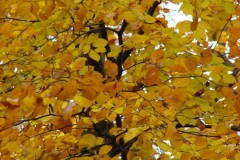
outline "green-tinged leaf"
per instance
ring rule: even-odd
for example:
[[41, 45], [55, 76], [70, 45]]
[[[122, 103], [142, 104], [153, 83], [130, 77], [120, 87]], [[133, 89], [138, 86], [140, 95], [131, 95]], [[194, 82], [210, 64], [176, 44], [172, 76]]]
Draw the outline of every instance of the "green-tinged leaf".
[[212, 106], [210, 106], [209, 102], [208, 102], [205, 100], [201, 98], [197, 97], [195, 98], [196, 104], [198, 104], [202, 111], [207, 112], [213, 112], [214, 111]]
[[212, 71], [210, 74], [210, 76], [215, 83], [216, 81], [216, 83], [220, 81], [221, 79], [221, 75], [220, 77], [219, 73]]
[[155, 18], [149, 15], [147, 15], [144, 17], [144, 21], [147, 23], [154, 23], [155, 22]]
[[131, 130], [130, 128], [126, 134], [125, 134], [123, 138], [124, 138], [124, 142], [127, 142], [138, 136], [141, 132], [142, 131], [138, 128], [131, 128]]
[[163, 142], [159, 142], [157, 141], [156, 143], [158, 147], [162, 150], [166, 152], [172, 152], [172, 150], [171, 146]]
[[100, 38], [96, 39], [93, 43], [93, 46], [97, 48], [101, 47], [104, 48], [108, 43], [109, 42], [104, 39]]
[[227, 84], [231, 84], [232, 83], [235, 81], [235, 77], [231, 74], [223, 74], [222, 77], [222, 82]]
[[89, 58], [90, 57], [94, 60], [98, 62], [100, 60], [100, 56], [99, 53], [98, 53], [93, 50], [91, 50], [89, 54]]
[[182, 126], [186, 126], [184, 125], [189, 124], [191, 123], [191, 120], [190, 119], [185, 117], [185, 115], [181, 116], [177, 116], [177, 118], [179, 122]]

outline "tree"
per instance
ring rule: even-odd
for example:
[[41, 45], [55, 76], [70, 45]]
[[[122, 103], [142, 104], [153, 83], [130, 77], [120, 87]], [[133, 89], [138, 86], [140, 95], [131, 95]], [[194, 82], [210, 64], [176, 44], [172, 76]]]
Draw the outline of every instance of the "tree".
[[[183, 160], [212, 159], [240, 159], [240, 138], [238, 134], [240, 130], [240, 96], [239, 92], [240, 46], [240, 13], [239, 0], [137, 0], [44, 0], [40, 1], [24, 0], [16, 0], [6, 1], [0, 0], [0, 7], [0, 132], [0, 155], [1, 159], [101, 159], [154, 159], [179, 159]], [[168, 27], [168, 21], [164, 14], [170, 11], [163, 6], [171, 2], [181, 5], [181, 10], [184, 14], [192, 16], [192, 20], [183, 20], [177, 23], [175, 27]]]

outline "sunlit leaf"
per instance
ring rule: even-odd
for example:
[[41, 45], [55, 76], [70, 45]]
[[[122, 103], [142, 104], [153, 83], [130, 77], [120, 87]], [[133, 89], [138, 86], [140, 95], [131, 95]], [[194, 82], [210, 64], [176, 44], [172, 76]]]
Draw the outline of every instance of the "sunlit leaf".
[[96, 139], [97, 140], [95, 136], [91, 134], [84, 134], [82, 137], [82, 141], [80, 143], [88, 146], [92, 146], [96, 143]]
[[211, 72], [210, 75], [214, 82], [219, 82], [221, 80], [221, 76], [216, 72]]
[[190, 160], [200, 159], [209, 160], [215, 160], [240, 159], [238, 151], [240, 139], [238, 135], [240, 128], [240, 99], [239, 95], [240, 79], [240, 40], [239, 18], [240, 10], [237, 0], [200, 0], [144, 0], [140, 1], [124, 0], [111, 1], [91, 0], [44, 0], [38, 1], [22, 0], [2, 1], [0, 3], [0, 135], [0, 157], [5, 160], [16, 159], [74, 159], [91, 160], [96, 159], [103, 160], [120, 159], [139, 160], [156, 159], [167, 160], [171, 159]]
[[93, 46], [97, 48], [101, 47], [105, 47], [106, 46], [108, 42], [104, 39], [99, 39], [101, 38], [98, 39], [93, 42]]
[[98, 62], [100, 59], [100, 57], [99, 53], [95, 52], [96, 51], [91, 50], [89, 54], [89, 58], [90, 57], [94, 60]]
[[154, 23], [155, 22], [155, 18], [150, 16], [151, 15], [147, 15], [144, 17], [144, 21], [147, 23]]
[[72, 70], [78, 70], [82, 69], [85, 65], [85, 59], [81, 58], [77, 58], [72, 64], [71, 62], [71, 66]]
[[141, 131], [139, 128], [132, 128], [129, 130], [128, 131], [124, 136], [124, 141], [127, 142], [131, 140], [139, 135]]

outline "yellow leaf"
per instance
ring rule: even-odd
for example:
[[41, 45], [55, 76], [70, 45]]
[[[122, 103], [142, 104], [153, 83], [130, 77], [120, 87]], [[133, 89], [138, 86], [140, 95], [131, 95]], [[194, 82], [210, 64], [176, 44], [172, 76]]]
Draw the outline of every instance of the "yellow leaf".
[[159, 87], [158, 92], [161, 97], [165, 99], [166, 98], [170, 96], [172, 91], [171, 87], [170, 87], [167, 85], [163, 85]]
[[188, 78], [181, 78], [179, 79], [177, 78], [173, 80], [173, 83], [174, 87], [178, 88], [181, 87], [185, 87], [189, 85], [190, 79]]
[[30, 64], [39, 69], [42, 69], [50, 64], [46, 63], [48, 62], [42, 61], [43, 62], [39, 61], [39, 62], [35, 61], [36, 62], [32, 62], [32, 64]]
[[89, 54], [89, 58], [90, 57], [94, 60], [98, 62], [100, 60], [100, 56], [96, 51], [92, 50], [91, 50]]
[[217, 45], [215, 48], [215, 51], [220, 52], [218, 53], [224, 54], [227, 50], [225, 46], [221, 45]]
[[220, 81], [221, 80], [221, 76], [216, 72], [212, 71], [210, 74], [210, 76], [215, 83], [216, 81], [216, 83]]
[[94, 104], [93, 103], [93, 102], [89, 100], [82, 96], [77, 95], [77, 96], [74, 97], [74, 101], [81, 107], [88, 107]]
[[80, 143], [88, 146], [94, 146], [97, 140], [97, 138], [92, 134], [84, 134], [81, 138], [81, 139]]
[[135, 44], [141, 44], [145, 42], [145, 41], [149, 39], [146, 35], [143, 35], [135, 34], [131, 37], [131, 41]]
[[24, 17], [28, 16], [28, 14], [32, 12], [30, 12], [31, 10], [31, 3], [27, 2], [22, 2], [21, 5], [17, 5], [16, 14], [17, 12], [18, 16], [23, 16]]
[[147, 23], [155, 23], [155, 18], [147, 14], [144, 18], [144, 21]]
[[[228, 32], [224, 31], [222, 33], [221, 31], [221, 36], [219, 40], [219, 43], [226, 43], [227, 40], [229, 35]], [[216, 45], [215, 49], [216, 51], [216, 47], [217, 47]]]
[[122, 50], [120, 47], [116, 47], [118, 48], [114, 48], [114, 50], [108, 53], [107, 56], [110, 57], [117, 57]]
[[137, 17], [138, 16], [134, 15], [135, 14], [130, 11], [126, 11], [126, 13], [125, 11], [123, 15], [125, 20], [129, 23], [131, 23], [136, 22], [137, 18]]
[[119, 107], [115, 109], [114, 112], [119, 113], [117, 114], [122, 114], [124, 109], [124, 107]]
[[172, 139], [177, 139], [179, 134], [178, 133], [178, 132], [174, 125], [170, 123], [169, 123], [167, 128], [165, 132], [165, 138]]
[[77, 46], [73, 43], [67, 47], [68, 52], [69, 51], [73, 51], [76, 47]]
[[183, 115], [184, 116], [181, 115], [176, 117], [179, 122], [182, 126], [186, 126], [184, 125], [191, 123], [191, 119], [186, 117]]
[[172, 93], [172, 101], [177, 103], [181, 103], [185, 101], [187, 98], [187, 94], [185, 89], [181, 88], [176, 88], [178, 89], [174, 89]]
[[186, 20], [184, 21], [179, 21], [181, 22], [177, 23], [176, 28], [178, 28], [180, 33], [185, 33], [190, 31], [190, 24], [193, 22]]
[[105, 47], [99, 47], [95, 49], [95, 52], [100, 53], [105, 53], [106, 51]]
[[130, 128], [126, 134], [125, 134], [123, 138], [124, 138], [124, 141], [125, 143], [131, 140], [139, 135], [141, 131], [139, 128]]
[[225, 9], [227, 13], [232, 14], [234, 14], [235, 10], [235, 8], [234, 3], [230, 3], [233, 1], [228, 1], [230, 2], [225, 2], [224, 5], [224, 9]]
[[172, 150], [171, 146], [170, 146], [167, 144], [163, 142], [159, 142], [157, 141], [156, 143], [158, 147], [162, 150], [166, 152], [171, 152]]
[[101, 155], [107, 154], [110, 150], [111, 152], [112, 146], [110, 145], [104, 145], [104, 146], [100, 148], [99, 153]]
[[97, 48], [101, 47], [105, 47], [108, 43], [108, 41], [104, 40], [106, 39], [99, 38], [97, 39], [93, 42], [93, 46]]
[[78, 70], [82, 69], [85, 65], [85, 59], [81, 57], [77, 58], [72, 64], [71, 62], [70, 68], [71, 66], [72, 70]]
[[194, 142], [194, 146], [195, 145], [200, 148], [202, 148], [206, 146], [207, 144], [208, 146], [208, 142], [206, 137], [200, 136], [201, 137], [197, 137]]
[[6, 143], [7, 144], [3, 147], [5, 148], [11, 153], [13, 151], [17, 152], [17, 151], [21, 150], [19, 141], [14, 141], [10, 142]]
[[72, 135], [68, 135], [70, 136], [65, 137], [63, 141], [64, 142], [71, 144], [73, 144], [78, 140]]
[[145, 160], [146, 159], [150, 159], [148, 160], [152, 159], [152, 148], [150, 147], [146, 149], [145, 148], [140, 150], [138, 153], [138, 155], [141, 156], [137, 159], [141, 159]]

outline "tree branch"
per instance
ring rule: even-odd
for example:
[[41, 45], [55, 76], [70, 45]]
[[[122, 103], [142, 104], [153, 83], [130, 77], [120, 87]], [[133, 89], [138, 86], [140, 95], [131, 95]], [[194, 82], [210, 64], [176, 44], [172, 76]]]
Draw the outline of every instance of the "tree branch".
[[[176, 123], [176, 128], [182, 128], [186, 127], [191, 128], [197, 128], [197, 126], [196, 125], [188, 124], [184, 125], [184, 126], [178, 123], [177, 125]], [[205, 125], [205, 128], [212, 128], [212, 125]]]
[[240, 131], [240, 126], [236, 126], [234, 125], [230, 127], [232, 128], [231, 129], [235, 131]]
[[[120, 53], [117, 59], [118, 71], [117, 79], [120, 79], [123, 71], [122, 65], [130, 55], [131, 53], [134, 49], [135, 48], [131, 48], [131, 49], [123, 51]], [[119, 31], [118, 32], [119, 45], [122, 45], [123, 43], [123, 34], [128, 24], [125, 19], [124, 21], [123, 19], [123, 23]], [[147, 13], [148, 15], [153, 16], [154, 12], [155, 11], [157, 7], [161, 2], [155, 1], [151, 7], [149, 9]], [[144, 34], [143, 30], [141, 29], [139, 29], [138, 34], [142, 35], [143, 34]]]
[[196, 132], [191, 132], [180, 130], [177, 131], [179, 132], [192, 135], [199, 136], [210, 137], [221, 138], [221, 136], [217, 135], [213, 135], [203, 134]]

